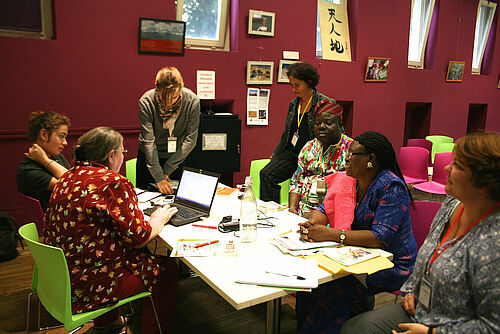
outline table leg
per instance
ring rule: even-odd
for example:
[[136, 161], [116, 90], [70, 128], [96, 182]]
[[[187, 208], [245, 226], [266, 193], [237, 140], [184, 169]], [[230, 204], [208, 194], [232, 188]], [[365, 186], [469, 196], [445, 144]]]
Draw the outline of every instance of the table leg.
[[281, 301], [281, 297], [267, 302], [266, 328], [265, 333], [268, 334], [279, 334], [280, 330], [280, 323]]

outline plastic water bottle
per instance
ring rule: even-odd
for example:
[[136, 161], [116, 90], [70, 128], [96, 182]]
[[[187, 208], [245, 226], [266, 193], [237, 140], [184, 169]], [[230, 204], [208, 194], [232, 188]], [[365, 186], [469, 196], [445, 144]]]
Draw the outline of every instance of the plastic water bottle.
[[244, 243], [252, 243], [256, 242], [257, 234], [257, 202], [253, 192], [252, 185], [252, 180], [250, 176], [247, 176], [245, 179], [246, 188], [241, 200], [240, 223], [240, 241]]

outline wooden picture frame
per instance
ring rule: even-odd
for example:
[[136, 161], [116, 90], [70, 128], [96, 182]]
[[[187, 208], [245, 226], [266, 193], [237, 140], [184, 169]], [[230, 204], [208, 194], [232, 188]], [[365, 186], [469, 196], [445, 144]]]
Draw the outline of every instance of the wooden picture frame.
[[465, 62], [459, 61], [449, 61], [446, 77], [446, 82], [461, 82], [463, 78], [464, 70], [465, 66]]
[[288, 83], [290, 82], [287, 74], [290, 67], [292, 65], [301, 61], [293, 60], [280, 60], [279, 65], [278, 71], [277, 82], [282, 83]]
[[390, 62], [391, 58], [372, 57], [368, 57], [367, 62], [364, 81], [367, 82], [386, 82], [388, 78], [388, 74], [390, 66]]
[[186, 23], [182, 21], [178, 21], [162, 19], [147, 18], [139, 17], [139, 24], [138, 52], [141, 54], [172, 54], [183, 55], [185, 47], [185, 35]]
[[264, 84], [272, 84], [273, 80], [274, 62], [254, 61], [247, 61], [247, 75], [246, 82], [248, 85], [257, 84], [257, 85]]
[[255, 10], [249, 10], [248, 30], [248, 34], [268, 36], [274, 36], [275, 26], [275, 13]]

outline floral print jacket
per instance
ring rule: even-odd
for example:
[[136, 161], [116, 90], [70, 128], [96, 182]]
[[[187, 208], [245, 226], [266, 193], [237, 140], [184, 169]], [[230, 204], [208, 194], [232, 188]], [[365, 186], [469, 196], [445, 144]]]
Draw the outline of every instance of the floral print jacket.
[[83, 162], [77, 162], [74, 167], [61, 176], [53, 191], [45, 217], [46, 227], [44, 231], [45, 243], [62, 248], [65, 254], [69, 268], [72, 291], [72, 313], [79, 313], [102, 307], [118, 301], [116, 295], [125, 274], [132, 274], [140, 279], [149, 290], [156, 284], [159, 273], [158, 263], [153, 256], [143, 253], [135, 247], [144, 243], [150, 237], [151, 225], [144, 219], [143, 212], [139, 209], [137, 198], [133, 186], [125, 177], [99, 164]]

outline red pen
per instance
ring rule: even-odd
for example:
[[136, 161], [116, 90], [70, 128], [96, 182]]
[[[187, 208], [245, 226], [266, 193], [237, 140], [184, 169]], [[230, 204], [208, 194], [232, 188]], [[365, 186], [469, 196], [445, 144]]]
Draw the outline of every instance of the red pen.
[[217, 227], [215, 226], [202, 225], [196, 224], [192, 224], [192, 226], [197, 227], [206, 228], [213, 229], [217, 229]]
[[194, 246], [194, 248], [198, 248], [213, 244], [217, 243], [220, 241], [218, 240], [214, 240], [209, 242], [204, 243]]

